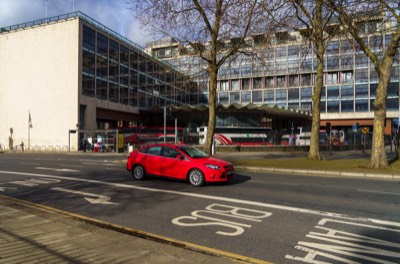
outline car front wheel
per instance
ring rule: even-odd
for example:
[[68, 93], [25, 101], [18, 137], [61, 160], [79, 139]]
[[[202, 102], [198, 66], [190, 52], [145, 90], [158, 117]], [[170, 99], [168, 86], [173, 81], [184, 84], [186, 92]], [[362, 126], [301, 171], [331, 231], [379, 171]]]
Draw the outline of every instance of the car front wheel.
[[132, 174], [135, 179], [138, 180], [143, 180], [145, 178], [146, 174], [145, 169], [144, 170], [143, 166], [139, 165], [135, 165], [132, 170]]
[[203, 172], [197, 169], [193, 169], [189, 172], [188, 176], [188, 180], [191, 185], [198, 187], [203, 186], [205, 182], [205, 178]]

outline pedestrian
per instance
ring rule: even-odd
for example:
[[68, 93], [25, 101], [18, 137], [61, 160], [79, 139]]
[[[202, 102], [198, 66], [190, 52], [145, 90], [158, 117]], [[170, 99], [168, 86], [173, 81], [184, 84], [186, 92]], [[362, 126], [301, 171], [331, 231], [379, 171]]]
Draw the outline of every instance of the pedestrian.
[[21, 148], [24, 153], [24, 142], [22, 141], [20, 145]]
[[86, 138], [83, 138], [83, 147], [82, 145], [83, 149], [83, 152], [86, 152], [88, 142]]

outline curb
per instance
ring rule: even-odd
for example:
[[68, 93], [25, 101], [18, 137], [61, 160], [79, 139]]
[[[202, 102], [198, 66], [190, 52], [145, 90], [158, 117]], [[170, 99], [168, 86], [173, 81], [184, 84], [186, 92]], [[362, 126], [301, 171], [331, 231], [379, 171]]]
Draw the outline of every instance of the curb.
[[76, 220], [107, 229], [145, 239], [193, 251], [216, 257], [219, 257], [231, 260], [238, 263], [266, 264], [270, 264], [270, 262], [249, 257], [204, 246], [192, 243], [182, 241], [134, 229], [118, 225], [112, 223], [81, 215], [65, 211], [55, 208], [22, 200], [8, 196], [0, 195], [0, 198], [9, 200], [23, 206], [31, 207], [31, 208], [48, 212], [60, 214], [68, 216]]
[[301, 170], [291, 169], [269, 168], [256, 167], [240, 166], [235, 166], [235, 170], [242, 170], [256, 172], [265, 172], [269, 173], [273, 172], [286, 173], [290, 173], [304, 175], [316, 176], [320, 176], [335, 177], [342, 176], [350, 178], [356, 178], [375, 179], [396, 180], [400, 180], [400, 175], [392, 174], [385, 174], [363, 173], [350, 172], [340, 171], [335, 171], [313, 170]]

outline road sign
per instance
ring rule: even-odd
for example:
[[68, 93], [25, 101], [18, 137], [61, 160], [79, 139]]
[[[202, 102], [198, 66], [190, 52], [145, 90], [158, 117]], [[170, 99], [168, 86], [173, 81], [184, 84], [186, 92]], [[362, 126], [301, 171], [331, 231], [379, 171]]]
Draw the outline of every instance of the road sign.
[[369, 130], [367, 127], [363, 127], [362, 132], [363, 134], [367, 134]]

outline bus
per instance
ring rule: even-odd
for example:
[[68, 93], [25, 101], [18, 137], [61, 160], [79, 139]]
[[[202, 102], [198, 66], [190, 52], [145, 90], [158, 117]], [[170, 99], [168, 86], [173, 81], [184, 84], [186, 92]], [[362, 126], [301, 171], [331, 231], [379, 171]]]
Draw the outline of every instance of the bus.
[[[294, 129], [293, 134], [286, 134], [282, 136], [283, 145], [309, 146], [311, 141], [311, 130], [308, 128], [299, 127], [296, 129]], [[332, 141], [332, 145], [343, 145], [345, 137], [344, 134], [344, 130], [332, 129], [331, 133]], [[325, 129], [321, 129], [319, 133], [319, 144], [322, 145], [330, 144], [329, 136]]]
[[297, 128], [293, 130], [293, 133], [287, 134], [282, 135], [281, 145], [289, 145], [304, 146], [308, 146], [310, 145], [311, 137], [311, 131], [309, 128], [297, 127]]
[[[127, 144], [136, 145], [140, 145], [152, 143], [157, 143], [164, 142], [164, 127], [140, 126], [135, 127], [119, 128], [119, 131], [124, 134], [124, 142]], [[175, 132], [175, 127], [166, 127], [165, 130], [166, 142], [171, 143], [182, 143], [183, 133], [183, 127], [177, 127]]]
[[[273, 145], [269, 140], [268, 134], [271, 132], [271, 128], [261, 127], [215, 127], [214, 132], [214, 138], [216, 145]], [[207, 126], [197, 127], [197, 131], [199, 134], [199, 144], [204, 145], [206, 141], [207, 130]]]

